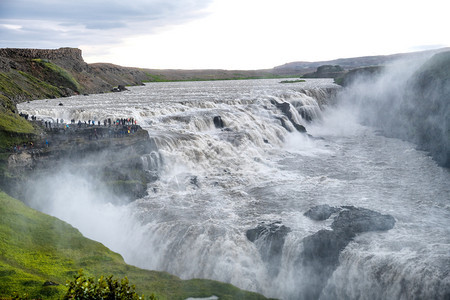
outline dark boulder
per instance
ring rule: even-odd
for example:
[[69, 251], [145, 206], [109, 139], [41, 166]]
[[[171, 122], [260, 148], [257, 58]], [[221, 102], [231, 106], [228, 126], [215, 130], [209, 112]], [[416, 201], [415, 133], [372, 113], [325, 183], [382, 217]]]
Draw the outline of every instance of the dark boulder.
[[127, 91], [128, 89], [123, 85], [118, 85], [118, 86], [113, 88], [111, 91], [114, 92], [118, 92]]
[[302, 274], [307, 280], [307, 284], [302, 284], [301, 293], [298, 298], [301, 299], [318, 299], [329, 278], [337, 267], [339, 262], [339, 257], [340, 253], [347, 245], [353, 239], [354, 235], [348, 232], [340, 232], [329, 230], [320, 230], [314, 234], [303, 239], [303, 251], [298, 259], [297, 263], [301, 269]]
[[302, 125], [298, 124], [293, 121], [292, 122], [296, 130], [302, 133], [306, 133], [306, 128]]
[[328, 219], [332, 214], [340, 211], [340, 209], [338, 208], [328, 206], [330, 205], [325, 204], [323, 205], [319, 205], [311, 208], [306, 212], [303, 214], [313, 220], [320, 221]]
[[349, 231], [355, 234], [364, 232], [373, 231], [385, 231], [393, 228], [395, 224], [395, 220], [392, 216], [388, 215], [383, 215], [377, 212], [367, 209], [350, 206], [342, 206], [343, 209], [335, 219], [331, 226], [334, 230], [338, 230]]
[[308, 285], [305, 285], [299, 298], [304, 299], [318, 299], [329, 278], [337, 267], [339, 263], [339, 256], [341, 252], [353, 239], [359, 233], [373, 231], [385, 231], [393, 228], [395, 224], [395, 219], [389, 215], [383, 215], [374, 211], [362, 208], [358, 208], [351, 206], [344, 206], [340, 208], [334, 208], [327, 205], [321, 205], [310, 209], [305, 215], [315, 220], [326, 220], [337, 209], [340, 213], [335, 218], [331, 226], [332, 230], [321, 230], [310, 236], [303, 239], [303, 250], [297, 262], [300, 262], [303, 274], [308, 274]]
[[281, 262], [282, 255], [282, 251], [284, 244], [286, 235], [291, 231], [291, 229], [281, 224], [281, 222], [276, 222], [267, 224], [262, 223], [253, 229], [247, 230], [246, 235], [248, 240], [254, 243], [257, 247], [261, 255], [262, 260], [267, 264], [267, 268], [270, 276], [274, 277], [278, 275]]
[[286, 118], [284, 117], [275, 117], [276, 119], [280, 121], [282, 127], [286, 129], [288, 132], [292, 132], [292, 130], [290, 126], [288, 126], [286, 122], [287, 122]]
[[[302, 133], [306, 133], [306, 129], [303, 125], [299, 124], [294, 120], [293, 115], [291, 109], [291, 104], [287, 102], [282, 102], [280, 103], [274, 100], [270, 101], [285, 115], [292, 124], [296, 130]], [[285, 125], [283, 124], [284, 122], [282, 119], [282, 126], [287, 129]], [[290, 131], [289, 128], [288, 131]]]
[[214, 124], [216, 128], [220, 128], [218, 129], [224, 128], [224, 123], [221, 117], [222, 116], [215, 116], [213, 119]]

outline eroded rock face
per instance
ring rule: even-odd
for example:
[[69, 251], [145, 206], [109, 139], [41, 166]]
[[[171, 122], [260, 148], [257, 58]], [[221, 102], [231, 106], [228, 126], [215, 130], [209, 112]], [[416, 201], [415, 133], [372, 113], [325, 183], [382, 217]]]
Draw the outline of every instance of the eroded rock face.
[[0, 48], [0, 56], [7, 57], [20, 57], [30, 59], [40, 58], [41, 59], [53, 59], [51, 60], [60, 59], [64, 59], [83, 60], [82, 55], [82, 50], [75, 48], [70, 48], [48, 49], [38, 49], [16, 48]]
[[[145, 156], [154, 155], [148, 159], [155, 160], [159, 158], [156, 145], [149, 137], [146, 131], [137, 126], [92, 126], [80, 128], [73, 124], [69, 129], [65, 127], [46, 129], [41, 141], [37, 141], [32, 147], [22, 148], [9, 157], [7, 168], [9, 176], [4, 178], [0, 183], [1, 188], [17, 198], [26, 201], [26, 183], [35, 179], [48, 177], [62, 170], [69, 169], [71, 174], [88, 175], [97, 183], [103, 185], [119, 197], [130, 201], [147, 195], [147, 183], [157, 180], [157, 172], [150, 163], [145, 164]], [[156, 164], [161, 165], [162, 161]]]
[[[302, 133], [306, 133], [306, 129], [303, 125], [299, 124], [294, 120], [293, 115], [291, 110], [292, 108], [290, 103], [286, 102], [282, 102], [280, 103], [274, 100], [270, 101], [283, 113], [292, 124], [296, 130]], [[292, 131], [284, 124], [284, 122], [281, 118], [282, 126], [285, 128], [289, 131]]]
[[281, 222], [274, 222], [268, 224], [262, 223], [253, 229], [247, 230], [246, 235], [248, 239], [256, 245], [261, 255], [262, 260], [265, 262], [270, 276], [274, 277], [278, 275], [281, 262], [282, 252], [285, 240], [286, 235], [291, 231], [291, 229], [281, 224]]
[[353, 239], [357, 234], [370, 231], [385, 231], [393, 228], [395, 224], [395, 219], [389, 215], [384, 215], [371, 210], [352, 206], [343, 206], [339, 208], [331, 207], [327, 205], [322, 205], [311, 208], [304, 214], [314, 220], [327, 220], [335, 211], [340, 213], [335, 217], [331, 226], [332, 230], [323, 229], [310, 236], [304, 238], [303, 243], [304, 249], [298, 260], [302, 268], [302, 274], [308, 274], [308, 285], [306, 285], [299, 296], [300, 299], [318, 299], [327, 281], [339, 264], [339, 256], [341, 252]]

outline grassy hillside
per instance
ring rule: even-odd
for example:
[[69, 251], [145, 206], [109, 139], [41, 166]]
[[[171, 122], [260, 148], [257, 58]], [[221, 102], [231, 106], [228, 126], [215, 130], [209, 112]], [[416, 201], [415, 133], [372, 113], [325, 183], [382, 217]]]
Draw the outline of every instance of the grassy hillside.
[[[197, 279], [184, 281], [174, 276], [161, 272], [143, 270], [126, 264], [120, 255], [111, 251], [101, 244], [83, 237], [80, 232], [68, 224], [58, 219], [39, 212], [28, 207], [21, 202], [8, 196], [0, 191], [0, 297], [11, 297], [16, 293], [20, 295], [28, 294], [30, 298], [59, 299], [66, 291], [65, 283], [76, 275], [79, 269], [83, 269], [87, 276], [114, 275], [117, 279], [127, 276], [131, 283], [136, 285], [136, 289], [139, 294], [150, 295], [154, 293], [158, 299], [184, 299], [190, 297], [204, 297], [215, 295], [222, 299], [266, 299], [258, 294], [243, 291], [231, 285], [209, 280], [201, 280]], [[49, 285], [45, 286], [45, 282], [53, 282], [60, 285]]]
[[7, 72], [0, 72], [0, 95], [2, 95], [17, 102], [40, 98], [51, 98], [60, 97], [64, 95], [60, 89], [47, 82], [43, 81], [24, 71], [10, 70]]

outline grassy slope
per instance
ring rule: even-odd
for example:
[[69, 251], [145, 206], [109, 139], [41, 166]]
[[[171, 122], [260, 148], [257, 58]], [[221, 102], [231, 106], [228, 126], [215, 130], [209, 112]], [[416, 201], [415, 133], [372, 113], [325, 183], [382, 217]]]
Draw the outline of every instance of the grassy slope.
[[[0, 191], [0, 297], [6, 297], [11, 296], [16, 292], [21, 295], [26, 293], [33, 298], [58, 299], [65, 293], [65, 282], [73, 277], [79, 269], [83, 269], [86, 275], [92, 276], [111, 275], [122, 278], [127, 275], [131, 283], [135, 284], [138, 292], [147, 295], [153, 293], [160, 299], [184, 299], [191, 296], [202, 297], [214, 295], [218, 296], [222, 299], [265, 299], [254, 293], [242, 291], [231, 285], [209, 280], [200, 280], [196, 279], [184, 281], [167, 273], [144, 270], [125, 264], [121, 256], [111, 251], [101, 244], [83, 237], [80, 232], [68, 224], [58, 219], [39, 212], [28, 207], [21, 202]], [[57, 282], [60, 286], [42, 286], [47, 281]]]
[[0, 72], [0, 94], [2, 94], [10, 99], [14, 99], [15, 101], [35, 99], [42, 98], [53, 98], [62, 96], [61, 91], [56, 87], [48, 83], [41, 80], [26, 72], [14, 70], [7, 72]]

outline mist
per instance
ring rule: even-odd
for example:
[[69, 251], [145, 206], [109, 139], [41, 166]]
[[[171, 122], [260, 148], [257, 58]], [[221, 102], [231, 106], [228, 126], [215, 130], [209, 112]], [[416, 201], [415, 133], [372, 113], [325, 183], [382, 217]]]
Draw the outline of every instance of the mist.
[[141, 238], [143, 228], [134, 217], [129, 205], [129, 198], [114, 193], [111, 188], [104, 184], [94, 176], [72, 164], [66, 162], [52, 169], [51, 173], [43, 174], [30, 178], [25, 188], [25, 202], [31, 207], [48, 214], [59, 218], [75, 227], [86, 237], [101, 242], [112, 250], [122, 254], [127, 261], [134, 251], [136, 245]]
[[359, 76], [354, 76], [353, 80], [338, 95], [339, 110], [343, 113], [354, 116], [360, 124], [371, 126], [379, 130], [384, 136], [399, 138], [416, 144], [420, 150], [428, 151], [439, 165], [446, 167], [450, 167], [450, 89], [449, 76], [444, 69], [448, 69], [450, 52], [443, 52], [432, 57], [425, 55], [413, 59], [397, 61], [370, 74], [362, 72]]

